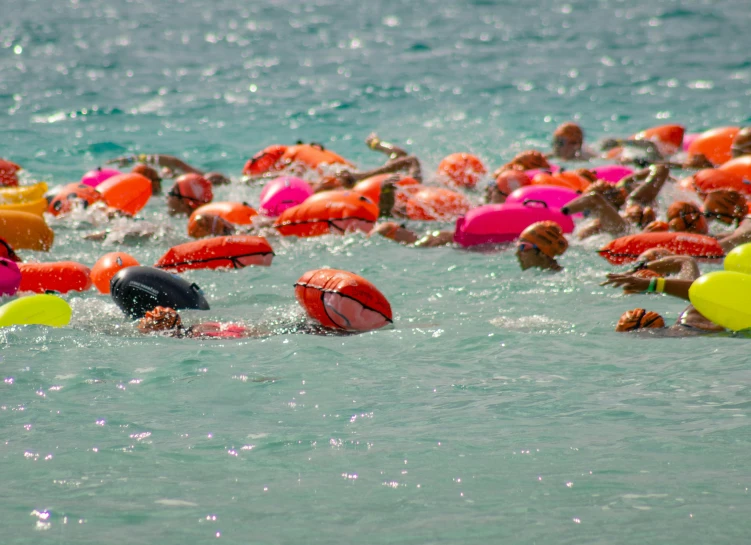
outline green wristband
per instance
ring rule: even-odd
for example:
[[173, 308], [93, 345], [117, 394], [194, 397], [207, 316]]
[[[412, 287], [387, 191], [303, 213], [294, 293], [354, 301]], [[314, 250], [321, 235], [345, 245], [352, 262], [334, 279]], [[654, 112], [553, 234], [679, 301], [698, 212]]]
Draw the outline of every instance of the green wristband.
[[657, 278], [654, 277], [650, 279], [649, 285], [646, 292], [649, 293], [655, 293], [656, 289], [657, 282]]

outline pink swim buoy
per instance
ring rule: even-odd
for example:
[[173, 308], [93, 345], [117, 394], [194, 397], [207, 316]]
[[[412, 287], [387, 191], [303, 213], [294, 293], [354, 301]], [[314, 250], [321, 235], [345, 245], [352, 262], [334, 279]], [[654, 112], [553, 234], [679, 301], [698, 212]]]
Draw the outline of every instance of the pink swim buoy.
[[560, 210], [548, 207], [543, 203], [527, 200], [524, 205], [514, 204], [497, 204], [485, 205], [472, 209], [464, 216], [457, 219], [453, 241], [464, 247], [468, 247], [480, 245], [508, 243], [516, 240], [525, 228], [538, 221], [552, 220], [560, 225], [564, 233], [573, 233], [574, 225], [572, 218], [563, 214]]
[[265, 215], [272, 217], [276, 217], [282, 214], [286, 210], [303, 202], [314, 193], [312, 187], [305, 181], [299, 178], [288, 176], [282, 176], [275, 179], [266, 184], [261, 193], [259, 211]]
[[506, 205], [523, 205], [524, 202], [530, 200], [544, 202], [548, 208], [560, 209], [574, 199], [581, 195], [574, 190], [558, 186], [553, 186], [537, 185], [523, 187], [514, 191], [506, 198]]
[[703, 133], [685, 133], [684, 136], [682, 146], [682, 151], [687, 153], [692, 143]]
[[114, 176], [121, 174], [122, 173], [114, 169], [104, 168], [98, 168], [85, 173], [81, 179], [81, 183], [94, 188], [104, 181]]
[[5, 258], [0, 258], [0, 296], [5, 295], [13, 295], [18, 291], [20, 284], [22, 275], [18, 266], [15, 262]]
[[599, 180], [604, 180], [611, 183], [617, 183], [623, 178], [634, 173], [633, 169], [620, 165], [603, 165], [591, 169], [596, 175]]
[[535, 169], [525, 170], [524, 173], [529, 177], [530, 181], [539, 173], [556, 173], [561, 171], [561, 169], [557, 164], [550, 163], [550, 169], [539, 169], [541, 168]]

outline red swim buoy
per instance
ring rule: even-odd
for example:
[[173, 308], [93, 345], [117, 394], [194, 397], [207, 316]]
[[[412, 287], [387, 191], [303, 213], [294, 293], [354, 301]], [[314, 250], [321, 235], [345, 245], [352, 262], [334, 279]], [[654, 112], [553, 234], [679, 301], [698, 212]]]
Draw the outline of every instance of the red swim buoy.
[[724, 258], [724, 252], [717, 240], [709, 236], [682, 232], [643, 232], [634, 235], [630, 235], [613, 240], [598, 251], [600, 255], [612, 264], [618, 265], [635, 261], [644, 251], [654, 248], [664, 248], [678, 255], [685, 255], [704, 260], [719, 260]]
[[453, 153], [444, 158], [438, 165], [437, 175], [448, 180], [450, 184], [461, 187], [474, 188], [479, 180], [487, 174], [487, 170], [483, 163], [477, 156], [467, 153]]
[[240, 269], [250, 265], [263, 266], [270, 266], [275, 252], [264, 237], [242, 235], [238, 236], [233, 235], [210, 238], [190, 242], [173, 247], [164, 254], [154, 266], [158, 268], [178, 272], [193, 269], [210, 269], [229, 268]]
[[379, 207], [365, 196], [352, 191], [328, 191], [311, 196], [301, 204], [286, 210], [275, 220], [275, 226], [279, 233], [285, 236], [312, 237], [328, 234], [343, 234], [349, 231], [359, 230], [369, 232], [377, 220], [379, 213]]
[[46, 291], [55, 291], [61, 293], [67, 293], [71, 291], [85, 291], [91, 288], [92, 282], [89, 268], [79, 263], [70, 261], [47, 263], [23, 263], [19, 264], [22, 277], [19, 291], [29, 291], [42, 294]]
[[380, 328], [393, 322], [391, 306], [386, 298], [372, 283], [358, 275], [346, 271], [331, 269], [319, 269], [306, 272], [295, 284], [295, 294], [298, 301], [308, 314], [312, 318], [328, 328], [352, 331], [367, 331]]
[[110, 281], [120, 270], [132, 266], [139, 266], [140, 264], [137, 260], [128, 254], [123, 252], [114, 252], [103, 255], [91, 269], [90, 276], [95, 286], [100, 293], [106, 294], [110, 294]]

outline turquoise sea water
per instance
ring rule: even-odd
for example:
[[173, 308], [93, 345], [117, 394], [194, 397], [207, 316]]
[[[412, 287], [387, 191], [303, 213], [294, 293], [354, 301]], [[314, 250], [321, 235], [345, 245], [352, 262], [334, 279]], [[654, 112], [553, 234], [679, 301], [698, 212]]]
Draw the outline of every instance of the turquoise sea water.
[[[271, 240], [277, 255], [271, 268], [185, 274], [207, 292], [212, 311], [184, 313], [184, 320], [291, 320], [300, 315], [291, 286], [304, 271], [324, 266], [353, 270], [371, 280], [388, 296], [395, 311], [394, 328], [347, 338], [281, 334], [262, 340], [202, 341], [141, 337], [107, 298], [90, 293], [68, 297], [75, 311], [72, 325], [64, 329], [22, 328], [0, 331], [0, 515], [3, 544], [384, 543], [739, 544], [749, 540], [749, 378], [747, 340], [724, 337], [669, 339], [615, 334], [612, 327], [623, 310], [643, 305], [673, 320], [685, 305], [674, 298], [631, 296], [597, 285], [611, 268], [592, 251], [604, 240], [573, 244], [558, 275], [520, 271], [511, 252], [484, 254], [445, 248], [420, 251], [354, 235], [310, 240]], [[23, 2], [4, 12], [0, 35], [0, 154], [54, 185], [70, 182], [110, 157], [133, 152], [171, 153], [238, 179], [245, 159], [269, 143], [317, 140], [368, 168], [380, 164], [361, 142], [372, 129], [420, 155], [429, 173], [446, 153], [472, 150], [494, 168], [530, 145], [544, 150], [557, 123], [576, 118], [592, 140], [667, 122], [685, 123], [689, 131], [750, 122], [751, 69], [746, 36], [751, 16], [744, 1], [418, 2], [239, 2], [74, 0], [63, 2]], [[95, 227], [83, 221], [54, 221], [57, 241], [50, 255], [23, 252], [24, 258], [71, 259], [91, 265], [105, 252], [120, 248], [80, 240]], [[153, 199], [142, 215], [176, 230], [152, 245], [122, 248], [148, 264], [184, 237], [182, 220], [166, 219], [160, 199]], [[218, 198], [256, 201], [260, 190], [237, 184], [217, 190]]]

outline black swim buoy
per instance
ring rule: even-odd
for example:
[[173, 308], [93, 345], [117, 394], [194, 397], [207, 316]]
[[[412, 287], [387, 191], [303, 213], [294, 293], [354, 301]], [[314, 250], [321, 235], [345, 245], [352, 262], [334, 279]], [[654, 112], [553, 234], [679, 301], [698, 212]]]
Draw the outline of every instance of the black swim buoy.
[[135, 266], [123, 269], [114, 276], [110, 283], [111, 296], [117, 305], [132, 318], [140, 318], [157, 306], [169, 307], [177, 310], [186, 309], [207, 310], [211, 309], [200, 288], [175, 275], [154, 268], [141, 266]]

